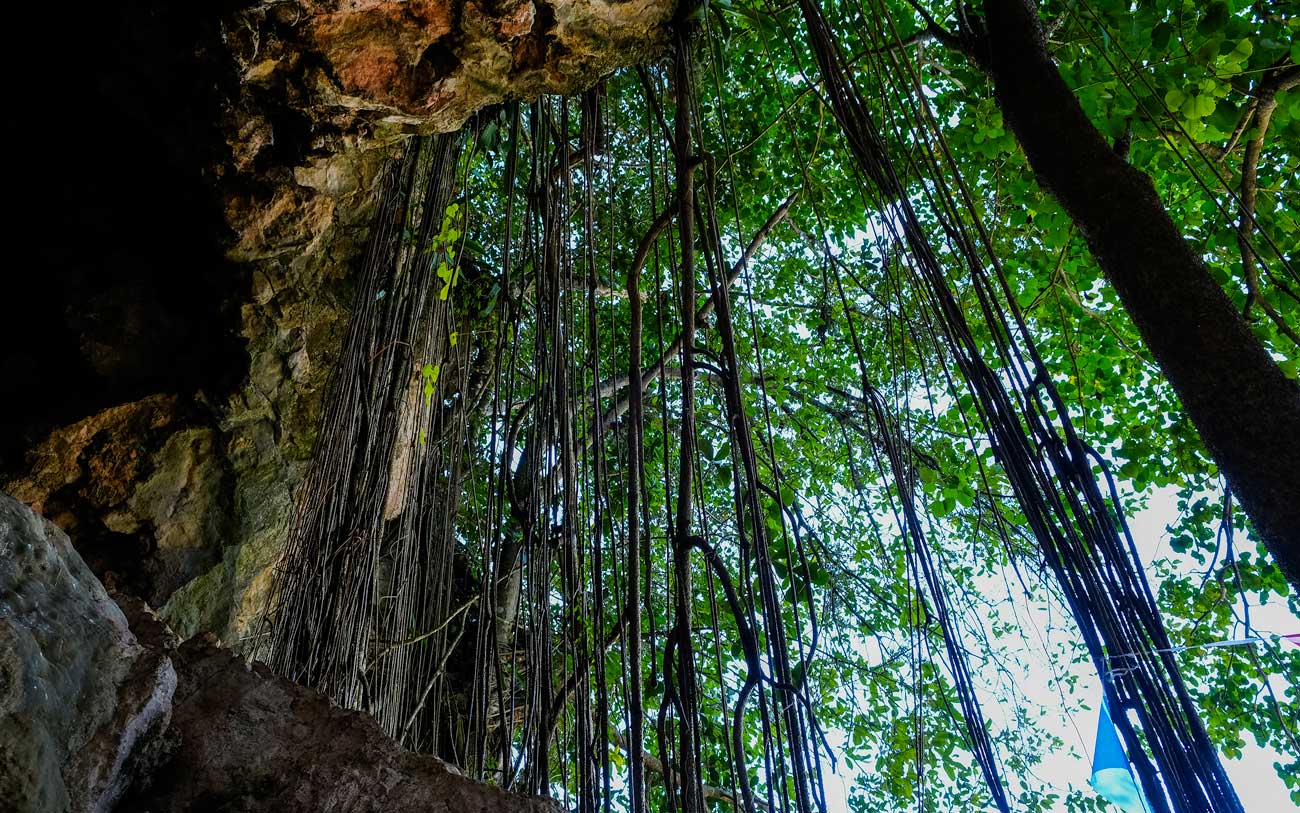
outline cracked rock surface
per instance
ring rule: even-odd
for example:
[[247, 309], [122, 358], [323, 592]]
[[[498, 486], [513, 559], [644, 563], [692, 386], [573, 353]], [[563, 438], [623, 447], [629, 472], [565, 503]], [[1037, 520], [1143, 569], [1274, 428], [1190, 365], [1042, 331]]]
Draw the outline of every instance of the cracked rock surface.
[[240, 14], [227, 31], [245, 85], [281, 88], [280, 96], [313, 121], [329, 121], [342, 132], [396, 125], [418, 132], [446, 132], [458, 129], [475, 110], [509, 99], [530, 99], [542, 94], [569, 94], [585, 89], [606, 73], [651, 56], [662, 47], [675, 4], [654, 0], [297, 0], [261, 3]]

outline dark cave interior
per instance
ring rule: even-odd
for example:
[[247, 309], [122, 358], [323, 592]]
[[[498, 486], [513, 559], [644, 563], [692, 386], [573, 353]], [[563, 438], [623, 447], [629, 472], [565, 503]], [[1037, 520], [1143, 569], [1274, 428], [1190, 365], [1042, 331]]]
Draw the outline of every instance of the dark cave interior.
[[[16, 57], [30, 65], [45, 63], [48, 74], [20, 90], [19, 110], [49, 110], [52, 99], [73, 106], [72, 111], [53, 111], [40, 127], [10, 125], [19, 188], [24, 196], [13, 233], [21, 246], [9, 272], [0, 325], [0, 473], [11, 473], [23, 464], [23, 452], [53, 427], [73, 421], [104, 407], [158, 392], [192, 393], [201, 389], [213, 400], [237, 382], [243, 354], [233, 302], [242, 285], [237, 268], [222, 257], [227, 237], [217, 185], [205, 174], [218, 164], [225, 146], [220, 134], [219, 89], [204, 66], [207, 43], [219, 36], [210, 7], [149, 0], [79, 7], [73, 15], [57, 4], [39, 7], [44, 23], [28, 30], [59, 31], [60, 60]], [[30, 49], [49, 47], [45, 40], [26, 45]]]

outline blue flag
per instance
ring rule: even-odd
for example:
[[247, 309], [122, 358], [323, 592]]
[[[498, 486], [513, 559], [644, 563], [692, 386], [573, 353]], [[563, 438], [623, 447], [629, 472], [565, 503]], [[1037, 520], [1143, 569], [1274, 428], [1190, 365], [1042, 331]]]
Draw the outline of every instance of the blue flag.
[[1098, 794], [1114, 804], [1125, 813], [1150, 813], [1150, 809], [1134, 778], [1109, 712], [1107, 702], [1103, 697], [1100, 711], [1090, 784]]

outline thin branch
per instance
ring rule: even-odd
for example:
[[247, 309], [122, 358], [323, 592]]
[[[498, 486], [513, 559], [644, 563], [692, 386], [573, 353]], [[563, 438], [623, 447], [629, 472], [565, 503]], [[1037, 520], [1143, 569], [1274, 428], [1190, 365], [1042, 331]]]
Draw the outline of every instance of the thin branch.
[[[792, 206], [800, 194], [796, 191], [788, 196], [755, 234], [739, 260], [732, 268], [727, 280], [727, 286], [733, 285], [775, 228], [786, 219]], [[653, 383], [664, 370], [669, 360], [681, 352], [684, 337], [680, 332], [668, 346], [658, 360], [647, 368], [642, 375], [643, 387]], [[599, 435], [608, 431], [630, 408], [630, 399], [624, 397], [601, 416]], [[714, 310], [715, 303], [711, 295], [698, 309], [695, 316], [696, 324], [702, 324]]]
[[1287, 323], [1280, 313], [1262, 295], [1255, 252], [1249, 240], [1255, 229], [1258, 166], [1271, 118], [1277, 106], [1276, 95], [1279, 91], [1286, 91], [1300, 85], [1300, 66], [1289, 65], [1266, 74], [1255, 90], [1254, 131], [1253, 136], [1247, 141], [1243, 161], [1239, 198], [1241, 214], [1237, 234], [1241, 257], [1243, 274], [1248, 293], [1242, 314], [1248, 318], [1252, 307], [1257, 303], [1279, 331], [1300, 347], [1300, 336]]
[[963, 47], [958, 37], [931, 20], [924, 28], [908, 36], [869, 50], [865, 54], [877, 55], [935, 42], [961, 52]]
[[905, 47], [910, 39], [919, 42], [937, 41], [945, 46], [960, 53], [968, 53], [969, 43], [963, 41], [962, 37], [949, 31], [939, 24], [924, 6], [914, 0], [908, 0], [908, 5], [921, 17], [925, 24], [925, 28], [902, 42]]
[[[659, 774], [665, 781], [680, 784], [681, 780], [673, 770], [665, 766], [662, 761], [647, 751], [642, 750], [641, 757], [643, 764], [653, 772]], [[699, 786], [704, 800], [716, 800], [723, 801], [738, 809], [742, 807], [731, 791], [709, 785], [703, 784]], [[614, 733], [611, 737], [611, 741], [630, 755], [630, 749], [627, 737], [620, 733]], [[767, 803], [756, 799], [753, 806], [758, 810], [763, 811], [772, 810]]]
[[474, 596], [457, 608], [438, 626], [424, 633], [391, 644], [376, 654], [364, 671], [371, 671], [383, 657], [396, 650], [425, 640], [439, 633], [448, 626], [460, 615], [478, 601], [478, 596]]
[[1222, 162], [1236, 147], [1257, 110], [1259, 102], [1258, 96], [1253, 96], [1248, 103], [1227, 142], [1221, 150], [1215, 150], [1215, 157], [1218, 162]]

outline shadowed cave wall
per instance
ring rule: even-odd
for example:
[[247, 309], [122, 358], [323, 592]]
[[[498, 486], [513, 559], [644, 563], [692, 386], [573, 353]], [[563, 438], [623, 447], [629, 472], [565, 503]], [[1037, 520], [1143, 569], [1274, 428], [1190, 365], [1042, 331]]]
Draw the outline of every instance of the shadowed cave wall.
[[27, 67], [42, 66], [41, 80], [19, 83], [20, 109], [37, 110], [62, 100], [75, 103], [75, 117], [10, 131], [23, 156], [9, 165], [24, 199], [15, 211], [18, 254], [8, 273], [0, 349], [0, 469], [12, 475], [24, 466], [23, 453], [51, 429], [102, 409], [156, 392], [208, 392], [216, 400], [238, 383], [244, 347], [238, 337], [235, 298], [242, 289], [241, 270], [222, 255], [230, 233], [222, 217], [221, 195], [211, 171], [221, 163], [225, 144], [220, 131], [220, 86], [232, 80], [210, 48], [219, 41], [218, 24], [208, 9], [137, 0], [118, 4], [93, 4], [73, 14], [55, 5], [36, 6], [31, 31], [59, 32], [58, 58], [26, 59]]

